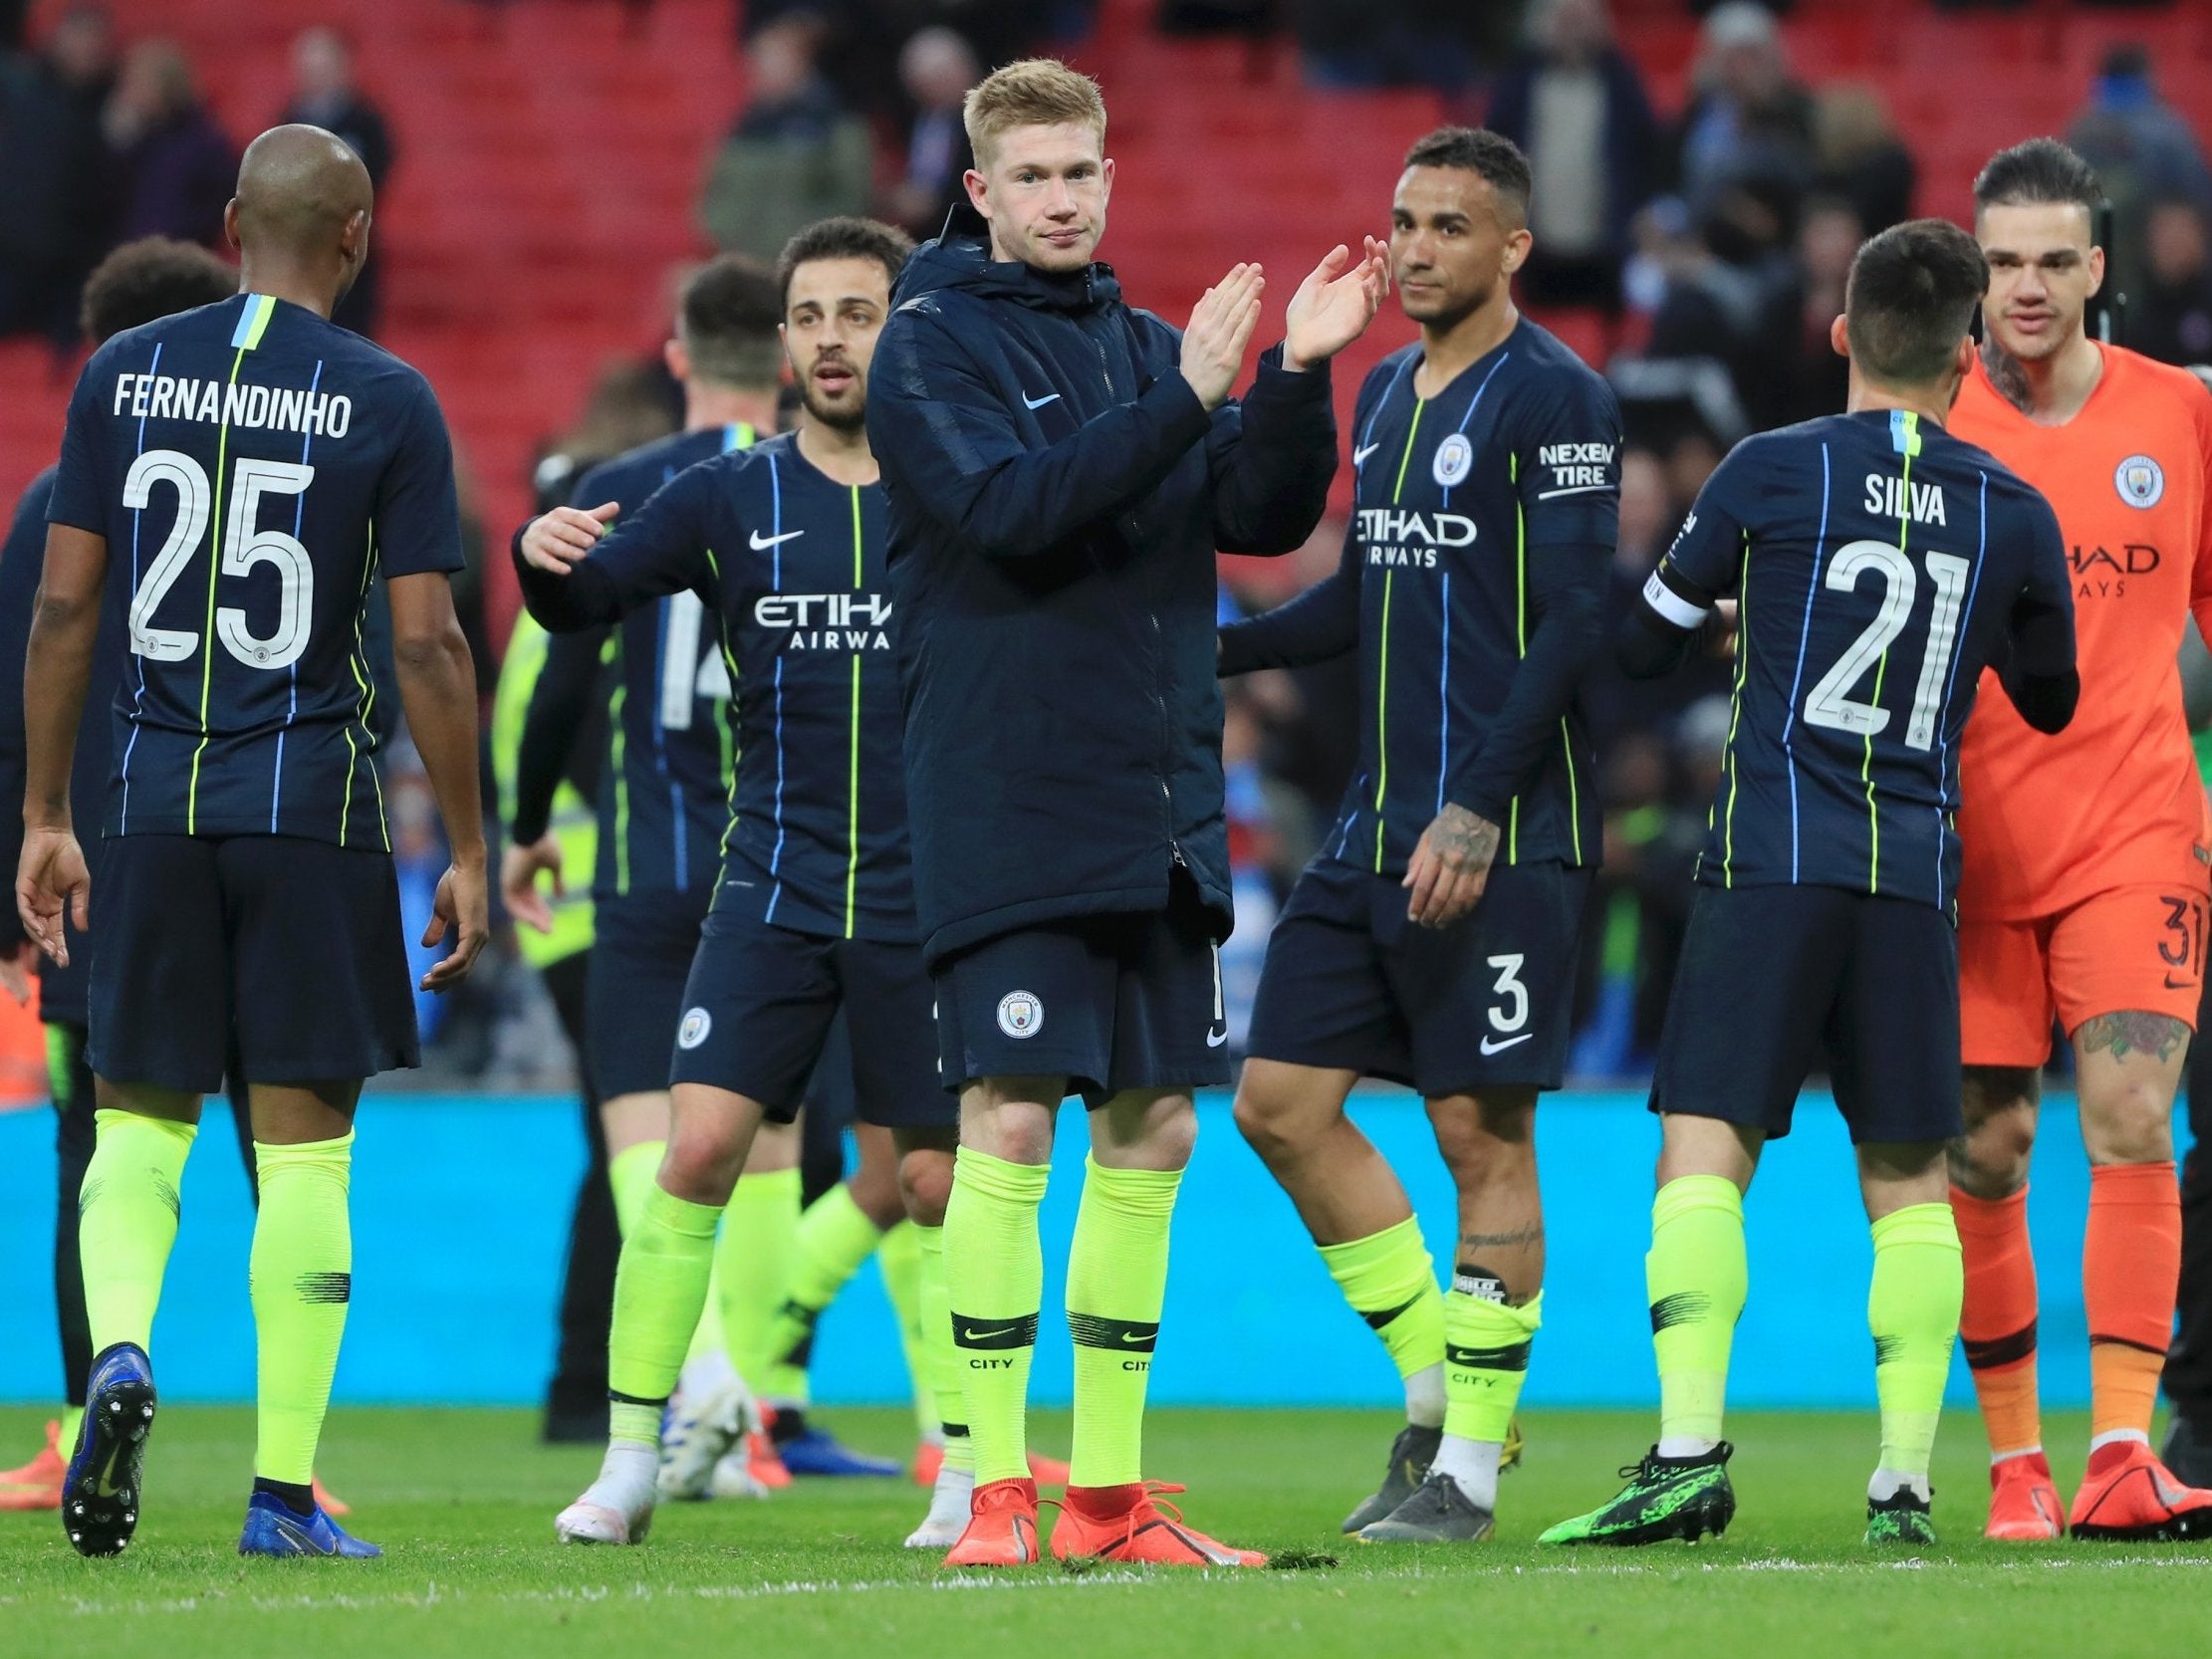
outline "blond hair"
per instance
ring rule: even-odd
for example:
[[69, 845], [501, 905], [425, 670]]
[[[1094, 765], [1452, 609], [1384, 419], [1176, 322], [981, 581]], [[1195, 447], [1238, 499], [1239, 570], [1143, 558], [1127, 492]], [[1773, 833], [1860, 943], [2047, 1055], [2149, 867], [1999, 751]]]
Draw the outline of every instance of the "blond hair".
[[1020, 126], [1084, 123], [1094, 127], [1103, 148], [1107, 118], [1100, 87], [1095, 80], [1054, 59], [1026, 59], [1003, 66], [967, 93], [963, 103], [963, 123], [978, 166], [987, 165], [988, 152], [1003, 133]]

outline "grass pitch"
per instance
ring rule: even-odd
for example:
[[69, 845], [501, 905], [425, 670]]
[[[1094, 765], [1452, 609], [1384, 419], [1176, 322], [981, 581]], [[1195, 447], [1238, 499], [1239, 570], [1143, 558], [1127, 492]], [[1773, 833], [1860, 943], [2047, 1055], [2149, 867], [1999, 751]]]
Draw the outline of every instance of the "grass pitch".
[[[1377, 1477], [1393, 1423], [1383, 1412], [1162, 1411], [1149, 1428], [1148, 1462], [1189, 1486], [1193, 1524], [1248, 1546], [1334, 1552], [1335, 1568], [1256, 1572], [1061, 1570], [952, 1574], [898, 1546], [924, 1503], [907, 1482], [807, 1482], [770, 1502], [663, 1508], [648, 1544], [629, 1550], [560, 1548], [550, 1522], [595, 1472], [597, 1451], [540, 1447], [527, 1412], [345, 1409], [333, 1417], [323, 1474], [356, 1508], [349, 1526], [388, 1550], [381, 1562], [244, 1562], [234, 1554], [252, 1449], [248, 1411], [182, 1406], [164, 1410], [148, 1460], [145, 1522], [122, 1558], [86, 1562], [70, 1551], [54, 1514], [0, 1516], [0, 1653], [32, 1655], [143, 1653], [166, 1659], [304, 1651], [320, 1659], [586, 1654], [631, 1659], [785, 1654], [1154, 1656], [1446, 1653], [1826, 1659], [1826, 1655], [2178, 1653], [2201, 1649], [2212, 1604], [2212, 1546], [1990, 1546], [1978, 1537], [1988, 1490], [1977, 1433], [1962, 1413], [1946, 1428], [1935, 1474], [1941, 1548], [1911, 1558], [1872, 1555], [1861, 1543], [1863, 1480], [1874, 1450], [1872, 1415], [1746, 1414], [1734, 1419], [1739, 1517], [1724, 1540], [1619, 1553], [1538, 1550], [1539, 1530], [1611, 1494], [1615, 1467], [1640, 1455], [1653, 1429], [1645, 1415], [1532, 1413], [1527, 1464], [1504, 1482], [1498, 1539], [1466, 1549], [1362, 1545], [1335, 1535], [1336, 1522]], [[856, 1444], [889, 1454], [909, 1447], [906, 1413], [833, 1409], [825, 1418]], [[0, 1462], [33, 1446], [43, 1413], [0, 1408]], [[1038, 1417], [1038, 1443], [1065, 1448], [1065, 1417]], [[2079, 1446], [2082, 1422], [2053, 1419], [2052, 1444]], [[2080, 1474], [2079, 1455], [2061, 1460], [2062, 1489]]]

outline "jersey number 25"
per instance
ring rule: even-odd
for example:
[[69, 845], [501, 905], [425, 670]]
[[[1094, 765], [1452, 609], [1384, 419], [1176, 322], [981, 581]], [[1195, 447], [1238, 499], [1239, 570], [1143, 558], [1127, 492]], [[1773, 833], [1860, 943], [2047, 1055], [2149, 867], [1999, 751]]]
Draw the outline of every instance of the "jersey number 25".
[[[305, 464], [242, 457], [233, 468], [220, 564], [221, 574], [242, 577], [264, 562], [277, 566], [280, 602], [275, 632], [266, 638], [251, 633], [244, 610], [228, 605], [213, 610], [215, 632], [232, 656], [249, 667], [278, 671], [299, 660], [308, 642], [314, 575], [306, 547], [294, 536], [278, 530], [255, 528], [263, 495], [301, 496], [312, 481], [315, 469]], [[201, 641], [197, 631], [155, 626], [152, 615], [199, 548], [208, 526], [214, 494], [207, 473], [194, 457], [174, 450], [151, 450], [137, 456], [124, 479], [123, 505], [136, 511], [149, 505], [155, 483], [168, 483], [178, 494], [178, 509], [165, 542], [144, 571], [131, 597], [128, 614], [130, 649], [160, 662], [189, 659]]]
[[[1872, 572], [1883, 584], [1878, 613], [1812, 690], [1805, 711], [1806, 724], [1870, 738], [1886, 730], [1891, 711], [1848, 695], [1870, 668], [1877, 673], [1873, 694], [1878, 699], [1888, 651], [1910, 618], [1918, 583], [1912, 560], [1900, 549], [1886, 543], [1862, 539], [1840, 548], [1830, 564], [1824, 586], [1846, 594], [1855, 591], [1862, 573]], [[1930, 551], [1923, 556], [1935, 592], [1924, 656], [1904, 739], [1909, 748], [1926, 751], [1933, 745], [1971, 566], [1965, 558]]]

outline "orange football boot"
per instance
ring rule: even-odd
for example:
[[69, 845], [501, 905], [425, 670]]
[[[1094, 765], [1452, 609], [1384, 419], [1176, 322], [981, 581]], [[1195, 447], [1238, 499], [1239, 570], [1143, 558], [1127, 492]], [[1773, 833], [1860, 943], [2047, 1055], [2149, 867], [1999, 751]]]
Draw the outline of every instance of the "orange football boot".
[[2023, 1541], [2056, 1540], [2065, 1536], [2062, 1506], [2046, 1455], [2040, 1451], [2007, 1457], [1991, 1466], [1992, 1500], [1984, 1536], [1990, 1540]]
[[978, 1485], [971, 1498], [971, 1519], [958, 1541], [946, 1555], [945, 1564], [955, 1566], [1016, 1566], [1036, 1563], [1042, 1559], [1038, 1522], [1039, 1498], [1035, 1481], [1017, 1477]]
[[1161, 1496], [1184, 1492], [1183, 1487], [1158, 1481], [1105, 1488], [1071, 1488], [1051, 1536], [1051, 1549], [1056, 1558], [1093, 1557], [1116, 1562], [1216, 1566], [1265, 1566], [1267, 1555], [1226, 1545], [1187, 1526], [1175, 1505], [1155, 1502]]
[[58, 1445], [59, 1424], [57, 1420], [46, 1423], [46, 1445], [29, 1463], [17, 1469], [0, 1473], [0, 1512], [26, 1512], [60, 1509], [67, 1465]]
[[2089, 1468], [2072, 1506], [2069, 1531], [2075, 1539], [2173, 1541], [2212, 1538], [2212, 1491], [2186, 1487], [2163, 1466], [2145, 1442], [2129, 1440], [2105, 1445], [2091, 1454]]

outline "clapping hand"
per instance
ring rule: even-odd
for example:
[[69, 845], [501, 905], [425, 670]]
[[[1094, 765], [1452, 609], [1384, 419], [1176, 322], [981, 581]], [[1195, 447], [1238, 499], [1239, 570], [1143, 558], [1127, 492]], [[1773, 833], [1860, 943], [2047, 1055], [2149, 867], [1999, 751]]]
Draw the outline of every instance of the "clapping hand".
[[1347, 245], [1336, 246], [1304, 281], [1289, 305], [1284, 367], [1296, 370], [1332, 356], [1358, 338], [1373, 319], [1389, 289], [1389, 258], [1386, 244], [1370, 236], [1363, 239], [1363, 253], [1355, 260]]

